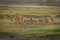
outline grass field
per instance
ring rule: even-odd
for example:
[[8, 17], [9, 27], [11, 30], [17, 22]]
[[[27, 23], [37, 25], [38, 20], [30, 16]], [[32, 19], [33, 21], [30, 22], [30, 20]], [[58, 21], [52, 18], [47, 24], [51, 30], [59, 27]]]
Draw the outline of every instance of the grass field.
[[42, 5], [53, 6], [60, 6], [60, 4], [58, 3], [41, 3], [38, 5]]
[[[60, 24], [48, 24], [44, 25], [38, 24], [39, 26], [28, 28], [24, 28], [20, 26], [18, 27], [17, 25], [15, 28], [15, 24], [11, 22], [8, 18], [6, 19], [2, 19], [4, 18], [0, 19], [0, 36], [4, 37], [2, 36], [6, 37], [7, 36], [13, 39], [17, 40], [60, 40]], [[20, 13], [24, 15], [24, 16], [28, 16], [27, 17], [32, 15], [36, 17], [36, 16], [40, 16], [38, 17], [43, 16], [53, 16], [60, 15], [60, 8], [3, 8], [5, 7], [1, 8], [0, 6], [0, 15], [4, 15], [8, 14], [9, 15], [14, 15], [16, 13]], [[6, 16], [4, 16], [4, 17], [5, 17]], [[25, 25], [25, 27], [26, 27], [26, 26]], [[16, 38], [17, 39], [15, 39], [15, 38]]]
[[4, 40], [4, 36], [7, 37], [5, 36], [9, 37], [7, 39], [13, 38], [11, 39], [14, 40], [14, 39], [17, 40], [29, 40], [27, 39], [32, 40], [49, 40], [47, 39], [52, 40], [60, 40], [60, 24], [54, 24], [56, 25], [52, 24], [46, 25], [42, 25], [38, 27], [38, 26], [31, 28], [24, 28], [20, 26], [18, 27], [17, 25], [15, 28], [14, 24], [11, 24], [9, 20], [5, 19], [0, 19], [0, 37], [1, 35]]
[[26, 7], [28, 8], [24, 7], [26, 8], [22, 7], [18, 8], [20, 7], [0, 7], [0, 15], [6, 15], [4, 14], [14, 15], [16, 13], [22, 14], [26, 16], [53, 16], [60, 15], [60, 8], [38, 8]]
[[[38, 24], [41, 26], [32, 27], [30, 28], [26, 28], [19, 26], [20, 27], [16, 26], [14, 25], [16, 24], [10, 23], [10, 20], [6, 19], [0, 19], [0, 36], [6, 36], [4, 37], [8, 36], [9, 38], [13, 37], [11, 38], [16, 40], [16, 38], [19, 40], [29, 40], [27, 39], [32, 40], [49, 40], [47, 39], [51, 40], [55, 40], [55, 39], [58, 40], [60, 39], [60, 25], [58, 24], [50, 24], [42, 25]], [[53, 38], [54, 38], [54, 39], [53, 39]]]

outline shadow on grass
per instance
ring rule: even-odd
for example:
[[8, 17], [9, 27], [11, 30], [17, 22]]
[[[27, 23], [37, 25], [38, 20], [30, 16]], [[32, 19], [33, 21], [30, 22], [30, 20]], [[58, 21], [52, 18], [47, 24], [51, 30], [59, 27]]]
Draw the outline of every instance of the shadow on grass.
[[37, 36], [37, 34], [31, 34], [23, 36], [19, 35], [18, 37], [16, 33], [12, 33], [4, 32], [0, 32], [0, 39], [7, 40], [60, 40], [60, 34], [52, 34], [44, 35], [40, 36], [39, 32]]

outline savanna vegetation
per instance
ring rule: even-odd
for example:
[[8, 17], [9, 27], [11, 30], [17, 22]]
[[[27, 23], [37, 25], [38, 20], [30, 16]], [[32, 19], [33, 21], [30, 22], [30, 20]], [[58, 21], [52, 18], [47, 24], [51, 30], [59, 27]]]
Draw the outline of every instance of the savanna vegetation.
[[[0, 7], [0, 36], [5, 37], [7, 36], [13, 39], [12, 40], [14, 39], [14, 40], [60, 40], [60, 24], [45, 24], [44, 25], [43, 24], [42, 25], [37, 23], [35, 25], [37, 25], [37, 26], [33, 26], [33, 24], [27, 24], [22, 27], [19, 24], [16, 27], [15, 24], [11, 20], [9, 20], [9, 17], [16, 14], [17, 12], [18, 14], [23, 14], [24, 17], [30, 17], [32, 16], [38, 18], [38, 17], [44, 17], [44, 16], [48, 16], [49, 17], [49, 16], [51, 17], [52, 15], [53, 17], [59, 17], [60, 18], [60, 8], [30, 8], [28, 7], [28, 8], [22, 8], [22, 7], [21, 8], [18, 8], [16, 7], [14, 8], [14, 7]], [[59, 21], [60, 22], [60, 21]], [[15, 39], [14, 38], [15, 38]], [[11, 39], [10, 39], [11, 40]]]

